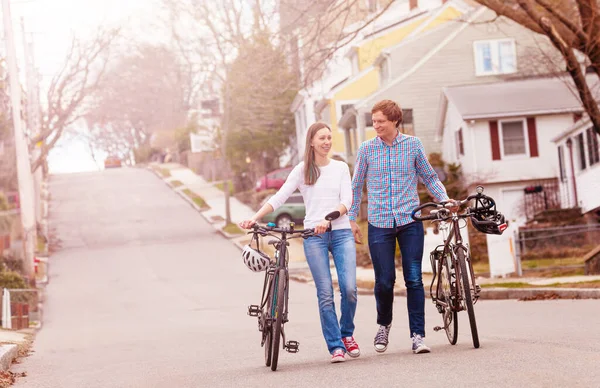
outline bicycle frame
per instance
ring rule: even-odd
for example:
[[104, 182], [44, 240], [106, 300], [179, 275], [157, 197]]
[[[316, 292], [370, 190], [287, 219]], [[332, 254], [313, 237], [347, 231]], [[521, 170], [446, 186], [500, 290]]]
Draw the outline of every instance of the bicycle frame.
[[[461, 269], [457, 252], [462, 249], [464, 253], [463, 258], [467, 261], [466, 266], [470, 272], [471, 279], [474, 279], [474, 273], [470, 257], [470, 252], [468, 248], [464, 243], [461, 235], [459, 222], [461, 218], [465, 218], [467, 215], [460, 215], [453, 212], [450, 222], [443, 220], [439, 220], [439, 229], [443, 237], [443, 244], [442, 257], [438, 262], [437, 274], [441, 274], [444, 261], [450, 259], [450, 268], [455, 271], [455, 285], [451, 285], [451, 289], [454, 297], [454, 304], [449, 306], [455, 311], [461, 311], [465, 309], [461, 302], [464, 298], [461, 291], [462, 282]], [[430, 288], [430, 293], [436, 304], [449, 305], [443, 301], [440, 301], [438, 297], [440, 288], [443, 280], [441, 276], [434, 276]], [[476, 289], [473, 296], [477, 299], [478, 293]], [[436, 286], [436, 291], [434, 295], [433, 291], [434, 283]]]

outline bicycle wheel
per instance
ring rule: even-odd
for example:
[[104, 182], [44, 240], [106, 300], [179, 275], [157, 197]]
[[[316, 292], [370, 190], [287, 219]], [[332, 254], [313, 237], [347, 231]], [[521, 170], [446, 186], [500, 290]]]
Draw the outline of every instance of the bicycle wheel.
[[445, 302], [448, 304], [444, 307], [443, 316], [444, 327], [448, 340], [451, 345], [455, 345], [457, 343], [458, 333], [458, 327], [457, 312], [453, 308], [451, 296], [454, 294], [453, 290], [454, 286], [453, 285], [452, 273], [449, 264], [448, 258], [446, 258], [441, 266], [440, 279]]
[[272, 346], [272, 351], [271, 370], [274, 371], [277, 369], [278, 359], [280, 347], [280, 342], [282, 334], [282, 329], [285, 299], [285, 290], [287, 286], [286, 272], [285, 269], [280, 269], [276, 275], [274, 293], [276, 296], [273, 306], [274, 314], [273, 312], [272, 340], [271, 338]]
[[263, 343], [265, 354], [265, 363], [266, 367], [271, 366], [272, 356], [272, 330], [271, 326], [266, 326], [262, 329], [264, 330], [263, 334], [264, 338], [264, 345]]
[[480, 345], [477, 328], [475, 315], [472, 295], [471, 288], [471, 284], [469, 268], [467, 267], [466, 258], [463, 250], [458, 248], [457, 253], [457, 257], [460, 264], [461, 281], [464, 295], [463, 295], [466, 307], [468, 313], [471, 330], [472, 338], [474, 347], [478, 349]]

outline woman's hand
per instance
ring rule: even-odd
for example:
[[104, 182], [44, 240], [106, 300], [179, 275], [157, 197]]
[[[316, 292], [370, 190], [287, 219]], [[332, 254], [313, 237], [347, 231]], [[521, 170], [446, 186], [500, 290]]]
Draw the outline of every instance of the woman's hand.
[[327, 231], [328, 227], [329, 229], [330, 222], [326, 220], [323, 220], [314, 228], [315, 232], [315, 234], [321, 234]]
[[252, 219], [247, 220], [242, 221], [238, 224], [241, 228], [245, 229], [249, 229], [252, 228], [253, 225], [256, 224], [256, 220]]

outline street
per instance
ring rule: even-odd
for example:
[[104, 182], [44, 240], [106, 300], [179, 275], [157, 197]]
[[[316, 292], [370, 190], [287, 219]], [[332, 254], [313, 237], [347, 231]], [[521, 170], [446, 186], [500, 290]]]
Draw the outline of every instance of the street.
[[449, 346], [444, 333], [431, 330], [442, 321], [430, 300], [426, 300], [427, 344], [433, 348], [431, 354], [415, 355], [411, 354], [405, 298], [396, 298], [395, 317], [386, 354], [376, 354], [372, 345], [376, 327], [374, 297], [360, 294], [354, 335], [362, 350], [360, 358], [340, 364], [330, 364], [319, 322], [315, 291], [312, 285], [292, 282], [290, 294], [290, 322], [285, 326], [287, 339], [300, 341], [299, 354], [282, 353], [276, 373], [265, 367], [256, 319], [246, 315], [247, 305], [259, 303], [263, 275], [250, 272], [242, 262], [238, 248], [216, 232], [201, 216], [151, 172], [140, 168], [125, 168], [96, 172], [50, 176], [50, 224], [60, 240], [60, 249], [50, 257], [50, 281], [46, 290], [43, 328], [37, 333], [32, 354], [11, 369], [28, 375], [17, 380], [16, 387], [86, 388], [103, 387], [313, 387], [342, 386], [355, 387], [409, 386], [429, 387], [469, 386], [491, 387], [591, 387], [600, 385], [600, 300], [504, 301], [480, 301], [475, 305], [482, 348], [473, 350], [466, 313], [459, 314], [459, 337], [457, 346]]

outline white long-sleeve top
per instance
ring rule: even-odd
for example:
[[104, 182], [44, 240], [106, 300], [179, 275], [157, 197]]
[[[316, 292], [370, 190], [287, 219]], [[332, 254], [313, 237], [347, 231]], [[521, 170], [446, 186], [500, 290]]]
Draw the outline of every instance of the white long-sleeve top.
[[[349, 210], [352, 204], [352, 194], [350, 173], [348, 165], [344, 162], [332, 159], [326, 166], [320, 167], [320, 175], [315, 184], [310, 186], [304, 183], [304, 162], [300, 162], [291, 172], [283, 186], [267, 202], [275, 209], [283, 205], [291, 194], [298, 189], [302, 195], [306, 209], [304, 228], [313, 228], [324, 219], [327, 214], [338, 209], [341, 203]], [[332, 230], [350, 228], [349, 217], [345, 214], [332, 222]]]

